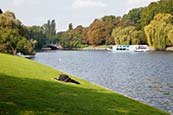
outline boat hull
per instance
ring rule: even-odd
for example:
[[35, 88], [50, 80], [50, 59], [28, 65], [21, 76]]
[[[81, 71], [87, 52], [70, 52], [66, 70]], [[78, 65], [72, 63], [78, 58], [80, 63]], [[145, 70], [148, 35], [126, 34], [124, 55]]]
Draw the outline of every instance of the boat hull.
[[114, 45], [112, 46], [106, 50], [113, 52], [145, 52], [149, 51], [149, 49], [147, 45]]

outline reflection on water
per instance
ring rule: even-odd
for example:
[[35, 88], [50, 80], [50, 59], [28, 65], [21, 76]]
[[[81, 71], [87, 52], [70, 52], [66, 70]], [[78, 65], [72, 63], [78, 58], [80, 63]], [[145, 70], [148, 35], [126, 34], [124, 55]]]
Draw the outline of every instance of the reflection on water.
[[133, 52], [119, 53], [112, 53], [104, 51], [55, 51], [52, 52], [37, 53], [35, 60], [42, 63], [53, 67], [66, 72], [95, 83], [116, 91], [125, 95], [133, 98], [156, 107], [167, 111], [173, 114], [173, 53], [163, 52], [157, 52], [137, 53]]

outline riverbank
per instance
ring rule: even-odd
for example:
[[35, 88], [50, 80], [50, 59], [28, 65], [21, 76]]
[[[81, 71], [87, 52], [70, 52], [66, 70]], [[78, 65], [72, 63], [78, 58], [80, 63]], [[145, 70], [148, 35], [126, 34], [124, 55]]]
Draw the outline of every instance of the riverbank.
[[92, 45], [81, 49], [82, 50], [91, 50], [102, 51], [107, 49], [109, 47], [107, 45], [103, 45], [95, 46]]
[[[102, 45], [94, 46], [93, 45], [83, 48], [78, 49], [81, 50], [91, 50], [102, 51], [107, 50], [107, 48], [111, 45]], [[172, 52], [173, 51], [173, 47], [168, 47], [164, 50], [162, 51]], [[157, 50], [151, 47], [149, 47], [149, 51], [160, 51], [158, 50]]]
[[[92, 45], [87, 46], [89, 47], [79, 48], [61, 48], [57, 50], [68, 50], [81, 51], [106, 51], [109, 47], [111, 45], [97, 45], [99, 46]], [[161, 50], [161, 51], [172, 52], [173, 52], [173, 47], [167, 47], [165, 50]], [[155, 49], [156, 48], [150, 47], [149, 46], [149, 51], [160, 51]], [[52, 49], [44, 49], [46, 50], [41, 50], [44, 51], [48, 51]]]
[[82, 51], [89, 51], [87, 50], [94, 51], [103, 51], [107, 50], [108, 46], [106, 45], [101, 45], [97, 46], [91, 45], [90, 46], [82, 48], [61, 48], [58, 50], [74, 50], [79, 51], [77, 50]]
[[[92, 51], [103, 51], [107, 50], [108, 46], [106, 45], [101, 45], [97, 46], [90, 46], [82, 48], [60, 48], [56, 50], [66, 50], [79, 51], [89, 51], [87, 50]], [[52, 49], [48, 48], [44, 48], [40, 51], [37, 52], [40, 52], [49, 51]]]
[[7, 55], [5, 54], [0, 54], [0, 83], [1, 81], [0, 88], [0, 109], [0, 114], [52, 114], [65, 115], [63, 114], [70, 115], [120, 115], [124, 114], [131, 115], [168, 115], [168, 113], [162, 111], [141, 103], [128, 98], [121, 95], [112, 91], [99, 87], [87, 81], [69, 75], [74, 79], [80, 82], [80, 85], [70, 84], [62, 82], [58, 82], [51, 79], [58, 76], [63, 72], [53, 69], [49, 67], [30, 60], [25, 59], [20, 57]]

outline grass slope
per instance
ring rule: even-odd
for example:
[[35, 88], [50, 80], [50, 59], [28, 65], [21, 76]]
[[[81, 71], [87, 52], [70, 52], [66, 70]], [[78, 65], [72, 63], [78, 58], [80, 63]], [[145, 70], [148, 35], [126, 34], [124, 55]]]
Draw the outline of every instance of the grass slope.
[[99, 87], [84, 80], [79, 79], [74, 77], [73, 78], [80, 81], [81, 85], [69, 84], [55, 81], [51, 79], [57, 77], [61, 72], [33, 61], [22, 58], [16, 56], [12, 56], [4, 54], [0, 54], [0, 114], [3, 115], [64, 115], [167, 115], [167, 113], [149, 106], [145, 105], [133, 100], [118, 94], [106, 89]]

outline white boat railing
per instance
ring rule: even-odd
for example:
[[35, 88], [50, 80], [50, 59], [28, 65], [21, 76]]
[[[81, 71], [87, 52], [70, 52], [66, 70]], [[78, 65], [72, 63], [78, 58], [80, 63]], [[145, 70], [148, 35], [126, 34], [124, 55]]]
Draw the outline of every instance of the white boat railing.
[[114, 52], [128, 51], [139, 52], [144, 52], [149, 51], [149, 47], [146, 45], [114, 45], [110, 46], [107, 50]]

